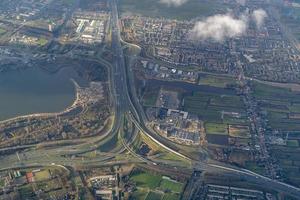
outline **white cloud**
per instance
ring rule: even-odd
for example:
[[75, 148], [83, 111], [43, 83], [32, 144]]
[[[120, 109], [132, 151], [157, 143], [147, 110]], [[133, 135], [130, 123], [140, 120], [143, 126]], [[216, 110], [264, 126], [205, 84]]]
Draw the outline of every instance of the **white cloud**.
[[228, 14], [224, 15], [217, 15], [206, 18], [204, 21], [197, 21], [194, 27], [191, 31], [190, 34], [193, 39], [200, 40], [212, 39], [216, 41], [220, 42], [227, 38], [232, 38], [234, 37], [243, 35], [246, 31], [248, 26], [248, 21], [247, 17], [243, 16], [238, 17], [240, 18], [235, 18], [230, 15], [231, 14]]
[[231, 14], [217, 15], [211, 16], [201, 21], [196, 22], [193, 28], [190, 32], [191, 39], [196, 40], [204, 40], [211, 39], [217, 42], [221, 42], [228, 38], [232, 38], [244, 35], [248, 28], [250, 19], [254, 20], [254, 21], [259, 29], [263, 24], [267, 15], [265, 11], [260, 9], [254, 11], [251, 15], [244, 14], [234, 18]]
[[258, 28], [261, 28], [263, 25], [265, 21], [265, 20], [267, 17], [268, 16], [265, 10], [261, 9], [257, 9], [259, 10], [255, 10], [252, 15], [252, 17]]
[[160, 0], [160, 2], [169, 6], [173, 6], [177, 7], [180, 6], [188, 1], [189, 0]]

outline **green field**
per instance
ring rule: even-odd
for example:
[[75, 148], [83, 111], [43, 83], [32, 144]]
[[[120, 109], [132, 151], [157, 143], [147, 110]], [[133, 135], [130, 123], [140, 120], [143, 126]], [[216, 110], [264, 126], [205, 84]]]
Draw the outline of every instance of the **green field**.
[[[245, 114], [245, 109], [242, 101], [239, 96], [231, 95], [217, 92], [196, 92], [192, 94], [194, 95], [189, 95], [184, 97], [184, 110], [185, 110], [191, 113], [196, 114], [203, 120], [207, 122], [223, 123], [225, 119], [226, 120], [231, 123], [236, 124], [244, 123], [245, 117], [241, 116]], [[226, 115], [222, 117], [223, 112], [233, 113], [237, 113], [241, 114], [240, 118], [235, 117]]]
[[148, 194], [149, 191], [146, 189], [140, 188], [135, 191], [134, 192], [131, 198], [134, 200], [144, 200]]
[[299, 147], [299, 143], [298, 140], [287, 140], [287, 146], [292, 147]]
[[151, 107], [156, 106], [156, 104], [157, 98], [159, 94], [160, 88], [155, 88], [149, 87], [149, 89], [148, 87], [144, 93], [143, 98], [143, 104], [144, 106], [148, 106]]
[[170, 7], [162, 3], [158, 0], [122, 0], [120, 5], [121, 11], [124, 14], [140, 15], [152, 17], [163, 17], [183, 20], [184, 19], [191, 19], [196, 17], [207, 16], [212, 15], [218, 13], [225, 13], [227, 9], [227, 6], [222, 4], [215, 0], [201, 0], [203, 1], [195, 0], [191, 0], [184, 4], [179, 7]]
[[145, 172], [141, 172], [143, 173], [139, 173], [132, 176], [131, 179], [132, 181], [136, 182], [137, 186], [140, 187], [144, 187], [152, 189], [154, 189], [159, 186], [160, 182], [162, 178], [163, 177], [159, 175], [155, 175]]
[[181, 183], [166, 179], [163, 179], [160, 184], [160, 188], [163, 190], [168, 190], [172, 191], [176, 193], [180, 193], [181, 192], [183, 188], [183, 184]]
[[283, 101], [288, 102], [294, 98], [295, 96], [299, 96], [297, 94], [289, 89], [285, 88], [277, 87], [265, 84], [254, 82], [252, 82], [254, 91], [254, 96], [258, 98], [259, 99], [269, 99], [275, 101], [275, 100], [279, 101]]
[[206, 133], [209, 134], [224, 135], [228, 135], [228, 125], [226, 124], [209, 123], [208, 123], [205, 123], [205, 125]]
[[43, 170], [39, 172], [37, 172], [35, 173], [35, 177], [34, 175], [36, 181], [41, 181], [46, 180], [51, 178], [51, 176], [49, 170]]
[[163, 194], [151, 191], [152, 192], [149, 192], [145, 200], [158, 200], [162, 199], [163, 195]]
[[4, 187], [5, 185], [5, 179], [1, 178], [3, 179], [0, 179], [0, 187]]
[[291, 112], [295, 112], [300, 113], [300, 104], [298, 103], [294, 103], [288, 107]]
[[39, 38], [37, 42], [39, 46], [43, 46], [47, 44], [48, 42], [48, 40], [43, 38]]
[[139, 200], [150, 200], [154, 199], [161, 200], [159, 199], [168, 200], [179, 200], [181, 192], [182, 192], [183, 188], [183, 183], [178, 182], [167, 177], [164, 177], [161, 175], [150, 174], [149, 172], [139, 171], [134, 171], [130, 178], [130, 180], [136, 184], [136, 189], [133, 193], [130, 199]]
[[207, 85], [211, 86], [224, 88], [231, 87], [235, 85], [236, 85], [236, 80], [233, 78], [229, 77], [221, 76], [206, 74], [200, 74], [199, 77], [200, 75], [199, 81], [199, 85]]
[[245, 165], [246, 169], [247, 169], [256, 173], [261, 174], [265, 174], [265, 172], [266, 172], [264, 167], [263, 166], [259, 166], [255, 163], [251, 161], [247, 161], [249, 162], [246, 162], [246, 167]]
[[233, 109], [234, 110], [238, 108], [242, 109], [243, 107], [243, 103], [240, 97], [238, 96], [226, 95], [222, 95], [220, 96], [215, 96], [210, 99], [210, 105], [225, 107], [232, 107]]
[[296, 142], [292, 141], [293, 142], [287, 142], [288, 146], [281, 146], [275, 145], [271, 146], [271, 150], [272, 156], [276, 157], [279, 161], [280, 167], [282, 168], [283, 176], [287, 182], [295, 185], [299, 187], [300, 185], [300, 159], [299, 155], [300, 151], [300, 148], [295, 146]]
[[299, 155], [300, 151], [298, 139], [300, 139], [300, 134], [297, 133], [300, 131], [300, 92], [295, 92], [289, 89], [267, 85], [260, 83], [253, 83], [254, 95], [258, 101], [261, 109], [265, 114], [268, 124], [267, 130], [269, 131], [278, 130], [284, 133], [288, 132], [292, 139], [288, 139], [286, 145], [273, 145], [271, 148], [271, 152], [272, 156], [276, 158], [279, 162], [280, 168], [282, 169], [283, 175], [286, 181], [292, 184], [299, 186], [300, 184], [300, 179], [298, 178], [300, 175], [299, 169], [300, 171], [300, 160]]
[[248, 128], [249, 124], [249, 119], [247, 118], [245, 105], [241, 97], [232, 93], [226, 91], [233, 91], [229, 89], [215, 89], [216, 87], [208, 86], [209, 90], [205, 91], [206, 87], [203, 91], [195, 92], [191, 95], [186, 95], [184, 98], [184, 110], [190, 113], [198, 115], [201, 120], [203, 120], [206, 134], [207, 138], [207, 141], [211, 144], [223, 145], [228, 146], [229, 125], [233, 127], [239, 127], [231, 130], [231, 137], [238, 137], [248, 139], [250, 136]]
[[62, 186], [60, 182], [56, 177], [55, 179], [53, 179], [46, 181], [38, 181], [36, 182], [36, 186], [40, 189], [44, 191], [58, 190], [62, 188]]
[[234, 126], [230, 125], [229, 128], [229, 134], [231, 137], [244, 138], [249, 138], [251, 137], [249, 127], [247, 126]]
[[300, 131], [300, 117], [299, 113], [300, 109], [300, 92], [294, 92], [288, 89], [263, 84], [259, 83], [253, 83], [254, 95], [258, 101], [261, 109], [266, 113], [267, 118], [269, 121], [268, 126], [269, 124], [269, 129], [275, 129], [283, 131]]
[[179, 200], [180, 199], [180, 195], [178, 194], [171, 193], [167, 193], [163, 196], [163, 200]]
[[38, 198], [34, 197], [34, 193], [33, 189], [31, 185], [27, 184], [27, 185], [22, 186], [18, 188], [19, 193], [21, 194], [19, 195], [25, 199], [36, 199]]
[[0, 35], [4, 35], [2, 34], [6, 33], [6, 30], [2, 28], [0, 28]]

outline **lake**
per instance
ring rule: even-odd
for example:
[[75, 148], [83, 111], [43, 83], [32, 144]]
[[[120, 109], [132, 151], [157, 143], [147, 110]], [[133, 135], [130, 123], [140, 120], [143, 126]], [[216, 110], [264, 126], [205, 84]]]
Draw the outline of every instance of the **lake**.
[[16, 71], [11, 71], [0, 73], [0, 121], [22, 115], [37, 113], [45, 113], [62, 111], [74, 102], [76, 94], [74, 84], [70, 81], [71, 77], [80, 83], [84, 82], [72, 68], [64, 68], [57, 72], [58, 73], [51, 74], [38, 68], [28, 68], [28, 69]]

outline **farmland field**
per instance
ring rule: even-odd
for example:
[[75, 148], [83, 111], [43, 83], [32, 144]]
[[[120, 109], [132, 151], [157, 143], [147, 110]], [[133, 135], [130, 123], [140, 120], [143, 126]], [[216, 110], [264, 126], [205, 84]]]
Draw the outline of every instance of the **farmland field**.
[[285, 88], [267, 85], [260, 83], [253, 83], [254, 95], [257, 100], [260, 107], [265, 116], [268, 121], [267, 125], [267, 133], [271, 133], [275, 130], [279, 132], [281, 138], [287, 143], [279, 145], [272, 145], [270, 149], [272, 156], [278, 160], [283, 176], [286, 181], [290, 183], [298, 186], [300, 185], [299, 172], [300, 161], [299, 156], [300, 150], [299, 146], [300, 134], [299, 135], [300, 127], [300, 111], [299, 107], [300, 103], [300, 93], [287, 88]]
[[209, 123], [208, 123], [205, 124], [206, 133], [209, 134], [224, 135], [228, 135], [228, 125], [226, 124]]
[[299, 143], [298, 140], [287, 140], [287, 146], [292, 147], [299, 147]]
[[[228, 92], [231, 91], [232, 93], [234, 87], [227, 88], [222, 81], [226, 81], [233, 86], [235, 82], [232, 78], [228, 77], [223, 77], [220, 80], [218, 76], [206, 75], [202, 79], [202, 87], [215, 88], [219, 88], [214, 90], [201, 90], [195, 91], [190, 94], [184, 96], [184, 102], [183, 109], [188, 112], [197, 115], [204, 122], [204, 126], [208, 143], [212, 144], [223, 145], [228, 145], [229, 133], [229, 126], [231, 126], [231, 136], [234, 137], [249, 138], [250, 131], [248, 130], [249, 122], [246, 113], [246, 109], [243, 101], [241, 96]], [[201, 76], [200, 81], [201, 83]]]
[[229, 134], [231, 137], [244, 138], [249, 138], [251, 137], [249, 127], [247, 126], [239, 126], [229, 125]]
[[[222, 123], [226, 116], [229, 121], [231, 117], [232, 121], [233, 123], [235, 119], [242, 118], [245, 112], [245, 109], [242, 101], [239, 96], [224, 94], [216, 92], [217, 93], [207, 92], [196, 92], [191, 96], [185, 96], [184, 109], [188, 112], [199, 115], [204, 121]], [[230, 113], [236, 113], [241, 117], [234, 117], [230, 116]], [[223, 115], [227, 112], [228, 114]], [[232, 114], [235, 115], [237, 114]]]
[[185, 19], [191, 19], [196, 17], [207, 16], [212, 15], [216, 13], [222, 13], [226, 12], [226, 6], [216, 0], [206, 0], [202, 1], [194, 0], [189, 1], [179, 7], [172, 7], [172, 9], [167, 5], [163, 4], [158, 0], [148, 1], [150, 0], [122, 0], [120, 6], [122, 14], [133, 14], [137, 15], [137, 14], [145, 16], [154, 17], [162, 17], [180, 19], [180, 20]]
[[299, 187], [300, 185], [300, 179], [298, 178], [300, 175], [300, 157], [299, 159], [300, 148], [296, 147], [295, 146], [295, 142], [289, 141], [291, 142], [288, 142], [287, 146], [280, 146], [276, 145], [272, 146], [271, 151], [273, 156], [277, 158], [279, 160], [280, 166], [284, 175], [283, 175], [286, 181]]
[[235, 79], [234, 79], [230, 77], [221, 76], [206, 74], [200, 74], [199, 83], [199, 85], [207, 85], [217, 87], [225, 88], [234, 86], [236, 83]]
[[228, 136], [226, 135], [209, 134], [208, 134], [206, 136], [207, 141], [211, 144], [214, 144], [227, 146], [228, 144]]
[[300, 93], [289, 90], [289, 89], [272, 86], [259, 83], [254, 83], [253, 86], [254, 91], [254, 95], [258, 101], [261, 108], [266, 114], [267, 118], [269, 121], [269, 128], [273, 130], [288, 131], [299, 131], [300, 129], [299, 107], [300, 103]]

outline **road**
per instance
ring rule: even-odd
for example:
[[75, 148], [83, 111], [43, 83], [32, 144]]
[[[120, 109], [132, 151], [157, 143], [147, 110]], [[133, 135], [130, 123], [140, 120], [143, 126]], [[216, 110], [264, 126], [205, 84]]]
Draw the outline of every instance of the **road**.
[[[154, 133], [146, 127], [145, 122], [145, 118], [143, 112], [139, 103], [134, 94], [130, 93], [130, 89], [128, 86], [128, 79], [130, 83], [130, 76], [127, 77], [128, 73], [130, 73], [130, 69], [126, 70], [125, 60], [121, 43], [119, 21], [117, 4], [116, 0], [111, 0], [112, 16], [112, 46], [114, 54], [114, 61], [115, 81], [117, 108], [122, 115], [129, 109], [133, 117], [133, 121], [140, 130], [147, 135], [154, 141], [168, 151], [186, 159], [191, 160], [188, 156], [181, 153], [179, 153], [178, 149], [173, 149], [175, 146], [161, 137]], [[268, 185], [272, 189], [276, 189], [280, 191], [286, 192], [296, 197], [300, 197], [300, 189], [290, 185], [260, 175], [246, 170], [233, 167], [224, 166], [220, 165], [216, 165], [199, 162], [194, 160], [193, 162], [196, 169], [207, 171], [230, 173], [238, 177], [242, 177], [246, 180], [250, 182], [255, 183], [259, 185], [264, 184]], [[134, 86], [130, 84], [132, 88]]]
[[[23, 166], [28, 166], [32, 163], [39, 163], [45, 165], [52, 163], [57, 163], [65, 165], [73, 166], [77, 164], [84, 164], [88, 165], [94, 163], [99, 163], [104, 161], [102, 160], [111, 160], [116, 156], [104, 153], [98, 158], [92, 158], [85, 160], [80, 156], [76, 158], [65, 157], [65, 155], [83, 155], [86, 153], [94, 151], [102, 144], [108, 141], [121, 131], [124, 120], [125, 114], [129, 109], [129, 98], [127, 90], [126, 71], [125, 72], [125, 62], [120, 37], [120, 30], [118, 22], [118, 16], [117, 7], [114, 1], [111, 3], [113, 12], [111, 20], [112, 36], [112, 47], [114, 55], [111, 72], [111, 78], [112, 99], [114, 107], [114, 122], [113, 126], [109, 132], [103, 135], [85, 139], [80, 139], [78, 144], [74, 141], [70, 141], [70, 144], [65, 143], [55, 142], [51, 145], [46, 143], [44, 148], [37, 148], [38, 145], [29, 145], [0, 149], [0, 152], [6, 152], [23, 149], [28, 149], [28, 152], [24, 152], [24, 157], [20, 156], [21, 161], [13, 154], [1, 157], [1, 161], [0, 168], [5, 168]], [[118, 153], [123, 152], [126, 148], [124, 147], [117, 150]]]
[[[114, 107], [114, 123], [111, 130], [104, 135], [80, 140], [78, 144], [74, 142], [63, 144], [59, 143], [39, 148], [35, 145], [23, 146], [29, 151], [23, 151], [17, 155], [12, 154], [1, 157], [0, 170], [15, 167], [26, 167], [34, 165], [49, 165], [53, 163], [69, 166], [76, 166], [80, 165], [89, 166], [95, 166], [110, 165], [124, 163], [145, 163], [153, 168], [162, 168], [162, 166], [175, 166], [176, 162], [150, 160], [139, 155], [132, 151], [130, 145], [126, 141], [122, 140], [123, 148], [115, 150], [115, 153], [107, 152], [108, 153], [96, 151], [99, 146], [112, 138], [116, 134], [123, 130], [125, 118], [135, 124], [138, 129], [166, 150], [192, 162], [194, 169], [204, 171], [228, 174], [245, 179], [246, 181], [260, 185], [264, 184], [268, 189], [275, 189], [287, 193], [296, 197], [300, 197], [300, 189], [286, 184], [254, 173], [247, 170], [229, 166], [211, 164], [191, 159], [187, 153], [181, 152], [180, 148], [173, 143], [155, 133], [146, 126], [146, 119], [145, 114], [136, 96], [131, 70], [126, 65], [122, 47], [119, 23], [118, 9], [116, 0], [111, 0], [111, 19], [110, 23], [112, 31], [112, 41], [113, 61], [110, 75], [112, 99]], [[136, 157], [125, 161], [115, 161], [115, 156], [121, 154], [126, 149]], [[5, 151], [20, 149], [24, 147], [5, 148]], [[95, 151], [95, 157], [91, 156], [87, 156], [87, 152], [91, 154]], [[137, 134], [139, 132], [135, 131], [131, 134]], [[165, 167], [167, 172], [170, 167]]]

